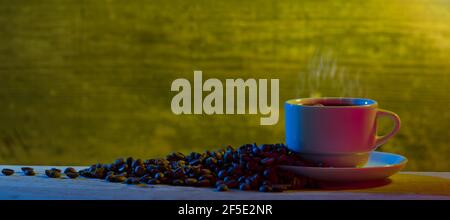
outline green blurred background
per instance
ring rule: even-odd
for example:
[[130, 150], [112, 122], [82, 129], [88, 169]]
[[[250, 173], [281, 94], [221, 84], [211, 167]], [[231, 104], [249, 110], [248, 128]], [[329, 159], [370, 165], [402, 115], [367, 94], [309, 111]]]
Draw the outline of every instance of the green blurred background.
[[[229, 144], [284, 142], [284, 119], [282, 110], [277, 126], [259, 126], [259, 116], [187, 115], [178, 116], [171, 113], [170, 102], [175, 93], [169, 91], [172, 80], [182, 77], [192, 80], [194, 70], [203, 70], [203, 78], [280, 78], [280, 102], [289, 98], [315, 96], [362, 96], [377, 100], [382, 108], [397, 112], [404, 122], [401, 132], [380, 150], [402, 154], [410, 158], [407, 170], [449, 171], [450, 67], [450, 1], [431, 0], [427, 1], [401, 0], [331, 1], [258, 1], [196, 1], [34, 0], [20, 1], [0, 0], [0, 164], [85, 164], [110, 161], [119, 156], [132, 156], [145, 158], [165, 155], [169, 152], [214, 149]], [[388, 131], [389, 122], [382, 122], [380, 130]]]

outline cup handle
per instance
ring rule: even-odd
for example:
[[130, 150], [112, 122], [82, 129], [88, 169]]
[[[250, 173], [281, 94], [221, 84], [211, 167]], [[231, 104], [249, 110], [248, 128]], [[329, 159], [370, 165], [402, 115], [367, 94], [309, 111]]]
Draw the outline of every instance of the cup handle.
[[399, 131], [401, 124], [400, 117], [395, 113], [387, 110], [379, 109], [377, 111], [377, 119], [380, 117], [389, 117], [394, 123], [394, 127], [391, 132], [383, 136], [378, 136], [376, 137], [375, 148], [376, 148], [385, 143]]

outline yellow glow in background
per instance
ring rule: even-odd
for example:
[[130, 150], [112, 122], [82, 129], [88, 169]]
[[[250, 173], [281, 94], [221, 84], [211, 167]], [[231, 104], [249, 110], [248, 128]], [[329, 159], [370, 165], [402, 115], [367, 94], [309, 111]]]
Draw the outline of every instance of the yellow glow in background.
[[[192, 79], [193, 70], [203, 70], [203, 78], [280, 78], [280, 101], [298, 97], [319, 96], [362, 96], [377, 100], [382, 108], [397, 112], [402, 119], [403, 126], [399, 134], [380, 150], [403, 154], [409, 158], [408, 170], [450, 171], [449, 155], [450, 87], [450, 1], [424, 1], [377, 0], [359, 1], [187, 1], [43, 0], [15, 1], [0, 0], [0, 164], [88, 164], [98, 162], [108, 162], [119, 156], [132, 156], [144, 158], [162, 156], [172, 151], [201, 151], [218, 148], [227, 144], [238, 145], [246, 143], [275, 143], [284, 141], [284, 112], [280, 111], [280, 120], [276, 126], [259, 126], [259, 116], [200, 115], [176, 116], [170, 111], [170, 101], [174, 94], [170, 90], [171, 81], [181, 77]], [[381, 124], [380, 130], [388, 131], [387, 122]]]

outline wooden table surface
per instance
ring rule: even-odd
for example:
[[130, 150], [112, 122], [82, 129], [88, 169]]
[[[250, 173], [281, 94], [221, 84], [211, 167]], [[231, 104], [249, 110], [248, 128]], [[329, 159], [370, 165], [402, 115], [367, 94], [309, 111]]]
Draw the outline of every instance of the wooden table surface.
[[[16, 173], [11, 176], [0, 175], [0, 199], [72, 199], [77, 200], [104, 199], [108, 200], [123, 199], [141, 200], [146, 199], [175, 200], [206, 200], [210, 199], [231, 200], [285, 200], [348, 199], [352, 200], [379, 199], [443, 199], [450, 200], [450, 172], [402, 172], [393, 176], [389, 179], [373, 183], [348, 186], [326, 185], [324, 189], [312, 189], [293, 191], [288, 191], [280, 193], [266, 193], [231, 190], [227, 192], [218, 192], [211, 188], [181, 187], [162, 185], [129, 185], [117, 183], [110, 183], [103, 180], [82, 178], [72, 179], [65, 177], [58, 179], [47, 178], [43, 171], [52, 167], [45, 166], [32, 166], [37, 172], [37, 176], [24, 176], [19, 167], [23, 166], [0, 165], [0, 169], [7, 168], [15, 169]], [[66, 167], [53, 166], [62, 169]], [[74, 167], [80, 169], [85, 167]]]

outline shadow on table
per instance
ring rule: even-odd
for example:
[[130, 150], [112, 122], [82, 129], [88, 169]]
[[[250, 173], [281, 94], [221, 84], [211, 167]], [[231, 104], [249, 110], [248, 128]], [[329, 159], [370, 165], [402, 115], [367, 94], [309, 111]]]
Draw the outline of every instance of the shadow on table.
[[324, 190], [344, 190], [359, 189], [363, 189], [381, 187], [389, 184], [393, 181], [391, 179], [387, 178], [388, 179], [374, 180], [370, 181], [350, 182], [318, 182], [317, 185], [319, 189]]

